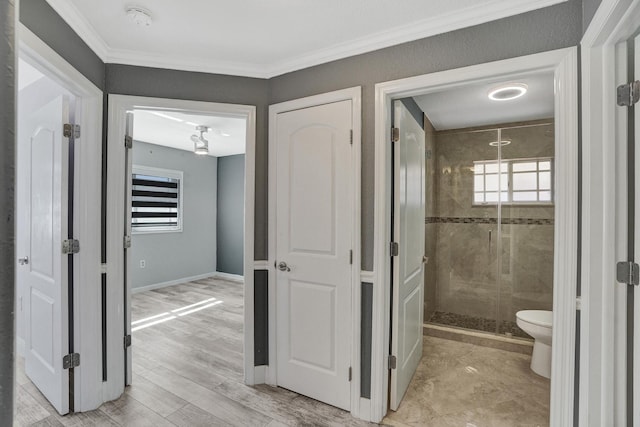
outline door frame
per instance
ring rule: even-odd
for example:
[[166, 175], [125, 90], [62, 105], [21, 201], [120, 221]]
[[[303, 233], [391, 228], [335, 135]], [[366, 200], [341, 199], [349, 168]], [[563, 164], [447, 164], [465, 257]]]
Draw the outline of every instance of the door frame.
[[80, 125], [82, 134], [76, 143], [74, 175], [76, 176], [74, 199], [74, 237], [80, 241], [81, 251], [75, 255], [73, 276], [74, 282], [74, 352], [81, 354], [82, 363], [74, 369], [74, 411], [79, 412], [96, 409], [103, 403], [99, 376], [100, 362], [100, 320], [99, 313], [95, 308], [100, 306], [100, 294], [99, 290], [100, 276], [100, 169], [101, 165], [103, 92], [25, 26], [21, 22], [18, 26], [18, 41], [19, 57], [28, 59], [29, 63], [72, 94], [76, 99], [75, 122]]
[[108, 164], [107, 177], [107, 194], [109, 198], [106, 209], [107, 243], [107, 324], [111, 327], [107, 339], [108, 380], [104, 384], [105, 401], [118, 398], [124, 391], [124, 381], [125, 367], [123, 353], [123, 332], [125, 326], [122, 313], [124, 298], [124, 259], [122, 255], [124, 231], [124, 182], [126, 170], [124, 141], [126, 126], [126, 112], [141, 108], [202, 114], [231, 116], [246, 119], [245, 171], [243, 272], [244, 276], [244, 320], [243, 333], [244, 383], [251, 385], [255, 383], [254, 353], [254, 288], [253, 284], [254, 254], [255, 182], [256, 110], [256, 106], [198, 101], [110, 94], [108, 101], [107, 160]]
[[269, 365], [262, 367], [265, 383], [277, 386], [277, 333], [276, 320], [277, 302], [275, 286], [276, 282], [276, 272], [274, 266], [276, 259], [276, 196], [277, 192], [276, 179], [277, 162], [276, 153], [277, 130], [275, 125], [277, 114], [346, 100], [352, 100], [353, 147], [352, 170], [354, 211], [352, 218], [352, 235], [353, 263], [351, 283], [352, 293], [352, 340], [350, 357], [353, 374], [351, 384], [351, 414], [355, 417], [360, 417], [360, 368], [361, 300], [360, 270], [361, 262], [361, 106], [362, 88], [359, 86], [275, 104], [269, 106], [269, 188], [268, 269], [268, 282], [272, 285], [268, 286], [268, 325]]
[[556, 89], [555, 104], [556, 169], [555, 180], [556, 205], [555, 210], [554, 277], [554, 285], [551, 402], [551, 426], [573, 425], [574, 381], [578, 255], [578, 90], [577, 49], [573, 47], [541, 53], [376, 84], [375, 89], [375, 189], [374, 232], [374, 270], [372, 372], [372, 420], [381, 420], [387, 412], [388, 384], [387, 360], [390, 334], [390, 255], [389, 250], [391, 219], [391, 176], [389, 132], [391, 128], [391, 100], [440, 91], [498, 76], [533, 71], [554, 71]]
[[[616, 72], [617, 44], [628, 39], [640, 20], [640, 0], [603, 0], [581, 41], [582, 94], [582, 167], [583, 205], [581, 286], [582, 302], [581, 315], [579, 425], [626, 425], [626, 382], [627, 378], [626, 329], [627, 288], [615, 281], [615, 262], [626, 258], [627, 187], [626, 142], [626, 114], [619, 114], [620, 109], [615, 102], [615, 89], [621, 77]], [[637, 368], [633, 378], [636, 397], [640, 390], [640, 375]], [[640, 367], [640, 350], [636, 343], [634, 365]], [[640, 292], [636, 288], [635, 295], [636, 313], [640, 304]], [[640, 330], [640, 316], [636, 315], [635, 324], [636, 335]], [[634, 416], [636, 424], [640, 416], [640, 409], [636, 404]]]

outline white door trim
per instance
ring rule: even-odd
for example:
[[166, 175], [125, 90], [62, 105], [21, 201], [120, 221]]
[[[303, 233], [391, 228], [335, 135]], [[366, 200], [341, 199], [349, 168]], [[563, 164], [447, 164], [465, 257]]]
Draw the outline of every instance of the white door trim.
[[579, 425], [626, 425], [626, 321], [626, 288], [615, 281], [615, 262], [626, 253], [626, 241], [621, 245], [620, 241], [626, 231], [626, 203], [626, 141], [620, 141], [626, 134], [626, 118], [617, 112], [615, 89], [619, 78], [615, 71], [617, 44], [628, 39], [640, 21], [640, 0], [603, 0], [581, 41], [582, 97], [583, 209], [581, 287], [582, 301], [581, 315]]
[[108, 380], [105, 384], [105, 400], [115, 399], [124, 392], [124, 370], [122, 342], [122, 331], [124, 327], [121, 311], [124, 298], [123, 280], [124, 266], [122, 257], [124, 229], [124, 219], [122, 213], [124, 209], [124, 176], [125, 172], [124, 153], [125, 117], [126, 111], [138, 108], [146, 108], [179, 111], [186, 111], [190, 113], [233, 116], [246, 119], [245, 183], [244, 218], [244, 264], [243, 268], [244, 284], [244, 380], [246, 384], [255, 384], [254, 353], [254, 329], [253, 292], [255, 189], [255, 160], [256, 106], [121, 95], [109, 95], [109, 104], [107, 194], [109, 198], [107, 210], [107, 287], [109, 291], [107, 307], [110, 329], [113, 333], [108, 336], [107, 352], [110, 372]]
[[30, 63], [76, 97], [76, 123], [81, 125], [83, 135], [78, 140], [76, 151], [75, 174], [75, 234], [81, 243], [81, 251], [76, 255], [74, 277], [74, 335], [75, 351], [81, 354], [82, 364], [74, 370], [74, 411], [86, 411], [95, 409], [103, 402], [100, 390], [100, 380], [98, 374], [101, 368], [99, 336], [101, 328], [99, 312], [92, 308], [100, 306], [100, 209], [102, 126], [102, 112], [103, 92], [22, 24], [18, 25], [19, 56], [28, 59]]
[[387, 412], [388, 372], [385, 364], [389, 346], [390, 270], [389, 262], [391, 181], [389, 131], [391, 127], [391, 100], [453, 88], [486, 78], [523, 72], [548, 70], [554, 72], [556, 85], [555, 115], [556, 129], [556, 189], [554, 271], [554, 331], [552, 351], [553, 368], [551, 390], [551, 426], [573, 425], [574, 363], [575, 351], [578, 226], [578, 152], [577, 48], [563, 49], [377, 84], [375, 103], [375, 165], [374, 266], [375, 282], [373, 308], [372, 379], [372, 419], [379, 422]]
[[[268, 232], [269, 252], [268, 265], [272, 266], [275, 261], [276, 247], [276, 178], [275, 174], [276, 168], [276, 115], [284, 112], [347, 100], [352, 100], [353, 146], [353, 158], [352, 177], [354, 185], [354, 202], [352, 244], [353, 249], [352, 302], [352, 317], [353, 315], [351, 357], [353, 372], [351, 384], [351, 412], [354, 417], [360, 417], [360, 377], [361, 293], [360, 273], [361, 257], [361, 103], [361, 87], [355, 87], [276, 104], [269, 106], [269, 227]], [[276, 294], [275, 289], [276, 277], [274, 268], [269, 268], [268, 291], [269, 305], [269, 363], [265, 372], [265, 379], [268, 384], [277, 385], [276, 363], [277, 359], [276, 344]]]

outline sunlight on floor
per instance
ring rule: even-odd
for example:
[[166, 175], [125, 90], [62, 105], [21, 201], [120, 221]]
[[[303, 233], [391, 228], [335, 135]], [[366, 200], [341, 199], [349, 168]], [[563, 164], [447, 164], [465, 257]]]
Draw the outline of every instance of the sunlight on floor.
[[138, 320], [132, 322], [132, 332], [139, 330], [171, 320], [203, 310], [223, 303], [223, 301], [214, 298], [210, 298], [205, 300], [163, 313], [162, 313]]

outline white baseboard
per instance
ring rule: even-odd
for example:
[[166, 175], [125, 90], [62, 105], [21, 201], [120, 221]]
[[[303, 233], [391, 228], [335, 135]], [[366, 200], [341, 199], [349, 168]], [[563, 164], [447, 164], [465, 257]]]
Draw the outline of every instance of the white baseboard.
[[187, 277], [178, 279], [160, 283], [145, 286], [141, 287], [132, 287], [131, 293], [138, 293], [170, 286], [188, 282], [213, 277], [215, 277], [220, 273], [216, 272], [211, 272], [203, 274], [189, 277]]
[[257, 270], [268, 270], [269, 268], [269, 261], [267, 260], [258, 260], [254, 261], [254, 269]]
[[240, 275], [233, 274], [221, 272], [216, 272], [215, 275], [216, 278], [237, 282], [244, 283], [244, 276]]

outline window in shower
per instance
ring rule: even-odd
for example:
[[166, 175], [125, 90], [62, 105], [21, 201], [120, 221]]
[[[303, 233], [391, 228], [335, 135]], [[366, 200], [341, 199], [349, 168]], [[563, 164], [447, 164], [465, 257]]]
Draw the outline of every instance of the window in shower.
[[511, 204], [551, 204], [553, 200], [552, 175], [552, 158], [546, 157], [539, 158], [491, 160], [487, 161], [474, 161], [474, 205], [497, 204], [499, 198], [502, 203]]

